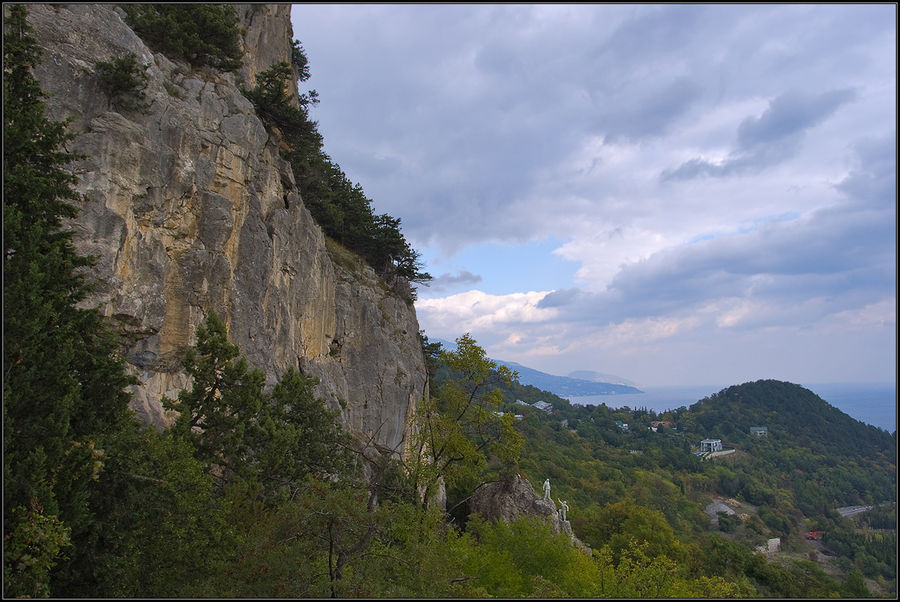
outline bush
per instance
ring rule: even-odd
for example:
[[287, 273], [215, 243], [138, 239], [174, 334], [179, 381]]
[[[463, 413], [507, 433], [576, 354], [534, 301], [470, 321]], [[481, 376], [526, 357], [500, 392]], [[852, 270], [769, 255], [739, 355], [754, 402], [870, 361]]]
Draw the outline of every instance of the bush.
[[217, 4], [126, 4], [122, 5], [129, 24], [148, 45], [174, 59], [186, 60], [192, 67], [209, 66], [227, 71], [233, 71], [240, 68], [243, 52], [240, 47], [238, 19], [232, 6]]
[[145, 97], [143, 89], [146, 84], [148, 77], [145, 71], [146, 67], [138, 64], [136, 53], [130, 52], [121, 57], [112, 59], [108, 61], [100, 61], [95, 64], [97, 74], [108, 96], [110, 105], [115, 105], [126, 109], [145, 110], [147, 106], [143, 101]]

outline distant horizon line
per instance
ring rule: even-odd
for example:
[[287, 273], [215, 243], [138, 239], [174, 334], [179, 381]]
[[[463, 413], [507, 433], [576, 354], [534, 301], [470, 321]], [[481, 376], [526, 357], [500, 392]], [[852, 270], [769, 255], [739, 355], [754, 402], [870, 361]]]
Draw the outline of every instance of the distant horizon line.
[[[647, 385], [637, 384], [632, 387], [639, 389], [684, 389], [717, 388], [721, 390], [732, 386], [736, 386], [761, 380], [774, 380], [793, 384], [807, 388], [815, 386], [828, 385], [841, 385], [854, 386], [858, 385], [881, 386], [883, 387], [892, 386], [896, 389], [896, 380], [892, 381], [823, 381], [806, 383], [776, 378], [759, 378], [730, 384], [659, 384]], [[574, 395], [560, 396], [565, 398], [586, 397], [619, 397], [625, 395], [638, 395], [642, 393], [611, 393], [607, 394], [581, 395]]]

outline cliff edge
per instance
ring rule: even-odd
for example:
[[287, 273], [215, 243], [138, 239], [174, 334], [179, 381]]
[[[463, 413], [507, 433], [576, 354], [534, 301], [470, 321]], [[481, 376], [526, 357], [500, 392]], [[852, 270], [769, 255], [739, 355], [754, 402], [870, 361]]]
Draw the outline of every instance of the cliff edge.
[[[44, 52], [35, 74], [48, 95], [48, 117], [71, 120], [69, 130], [79, 135], [69, 150], [85, 156], [73, 165], [83, 199], [78, 218], [71, 223], [79, 253], [98, 257], [92, 275], [99, 286], [86, 304], [96, 307], [126, 335], [129, 370], [139, 379], [131, 404], [146, 421], [164, 428], [174, 419], [161, 408], [162, 396], [174, 397], [189, 384], [179, 360], [193, 342], [197, 326], [212, 309], [226, 320], [231, 338], [251, 363], [264, 371], [271, 386], [291, 365], [320, 378], [319, 390], [352, 432], [402, 453], [409, 415], [428, 389], [417, 319], [412, 305], [391, 293], [370, 268], [329, 244], [305, 207], [289, 164], [279, 156], [279, 140], [268, 132], [239, 88], [252, 86], [254, 76], [274, 63], [291, 60], [290, 5], [233, 5], [243, 27], [244, 67], [232, 73], [187, 66], [150, 50], [126, 23], [121, 9], [105, 4], [37, 5], [29, 5], [29, 18]], [[132, 51], [147, 68], [146, 110], [112, 109], [96, 72], [96, 63], [120, 56]]]

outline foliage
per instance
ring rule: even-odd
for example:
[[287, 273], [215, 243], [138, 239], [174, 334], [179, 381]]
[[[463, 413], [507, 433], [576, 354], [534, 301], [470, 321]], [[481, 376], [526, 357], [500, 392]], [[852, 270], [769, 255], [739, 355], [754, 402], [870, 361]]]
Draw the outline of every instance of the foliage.
[[222, 485], [239, 480], [259, 481], [266, 497], [291, 496], [309, 473], [323, 475], [343, 472], [349, 465], [346, 437], [336, 420], [337, 414], [326, 409], [324, 401], [314, 396], [315, 378], [302, 375], [293, 368], [285, 372], [270, 394], [264, 393], [264, 374], [259, 370], [250, 368], [236, 345], [229, 343], [225, 324], [214, 311], [197, 328], [197, 345], [187, 351], [183, 364], [192, 379], [192, 389], [180, 392], [177, 400], [163, 399], [164, 407], [180, 412], [171, 430], [176, 436], [191, 442], [197, 458], [211, 468]]
[[307, 57], [300, 41], [296, 39], [292, 41], [291, 48], [291, 64], [296, 72], [297, 74], [298, 81], [307, 81], [311, 76]]
[[[761, 517], [771, 529], [785, 533], [798, 526], [798, 522], [790, 518], [789, 508], [797, 507], [804, 515], [824, 517], [833, 508], [895, 499], [896, 483], [896, 443], [889, 433], [855, 420], [831, 406], [810, 391], [797, 385], [775, 381], [759, 381], [728, 388], [680, 413], [679, 422], [696, 439], [714, 435], [730, 445], [746, 452], [741, 461], [727, 469], [718, 468], [719, 489], [728, 496], [738, 496], [753, 504], [766, 507]], [[749, 426], [768, 426], [768, 437], [760, 438], [749, 434]]]
[[605, 505], [585, 520], [583, 533], [593, 541], [602, 542], [609, 548], [614, 563], [618, 564], [622, 556], [636, 549], [641, 549], [650, 559], [664, 554], [670, 558], [681, 559], [682, 552], [673, 530], [661, 512], [636, 505], [633, 499], [625, 499], [618, 502]]
[[[54, 515], [45, 515], [35, 500], [33, 507], [25, 511], [22, 506], [18, 506], [10, 512], [11, 522], [16, 525], [12, 532], [5, 535], [4, 550], [4, 591], [19, 592], [21, 596], [33, 597], [48, 597], [50, 593], [49, 584], [50, 571], [60, 556], [63, 548], [70, 546], [70, 530]], [[24, 512], [26, 516], [18, 516]]]
[[287, 154], [306, 205], [326, 235], [364, 258], [394, 289], [400, 297], [415, 298], [408, 282], [427, 282], [432, 277], [423, 271], [419, 253], [412, 248], [401, 232], [401, 220], [385, 214], [377, 215], [372, 210], [370, 201], [358, 184], [353, 184], [337, 164], [322, 150], [323, 142], [316, 123], [310, 119], [309, 110], [320, 101], [315, 90], [294, 94], [291, 87], [310, 78], [308, 60], [299, 42], [295, 40], [292, 46], [292, 61], [279, 63], [257, 75], [254, 88], [243, 92], [253, 103], [260, 117], [271, 127], [277, 128], [288, 149]]
[[420, 403], [413, 421], [413, 465], [410, 469], [414, 483], [425, 491], [425, 500], [441, 478], [450, 490], [471, 491], [484, 480], [490, 461], [494, 462], [494, 469], [508, 474], [515, 468], [523, 438], [515, 431], [512, 414], [497, 415], [502, 399], [498, 386], [508, 384], [517, 376], [504, 366], [497, 367], [496, 363], [486, 358], [484, 350], [467, 334], [458, 338], [456, 351], [443, 351], [441, 360], [456, 376], [444, 383], [437, 395]]
[[316, 123], [309, 120], [309, 107], [318, 103], [317, 93], [313, 90], [308, 93], [297, 96], [300, 106], [293, 105], [293, 95], [290, 91], [294, 81], [292, 66], [285, 62], [281, 62], [258, 74], [253, 89], [244, 90], [244, 94], [254, 105], [258, 114], [267, 124], [278, 127], [283, 137], [291, 143], [293, 152], [306, 156], [316, 152], [322, 146], [322, 140], [316, 128]]
[[243, 52], [240, 46], [240, 33], [237, 16], [232, 6], [225, 4], [125, 4], [121, 5], [127, 16], [128, 23], [148, 45], [174, 59], [186, 60], [192, 67], [209, 66], [226, 71], [233, 71], [240, 68]]
[[44, 115], [44, 94], [30, 71], [40, 59], [23, 6], [12, 6], [4, 23], [4, 130], [3, 135], [4, 275], [3, 423], [4, 429], [4, 536], [6, 543], [3, 593], [7, 595], [39, 595], [47, 592], [47, 579], [53, 567], [62, 561], [67, 542], [74, 542], [95, 518], [87, 498], [101, 470], [104, 447], [127, 416], [127, 385], [132, 382], [125, 374], [121, 358], [116, 355], [116, 341], [102, 323], [97, 310], [78, 308], [91, 288], [79, 269], [90, 265], [92, 260], [78, 255], [63, 223], [76, 214], [75, 177], [64, 167], [75, 158], [64, 147], [74, 136], [66, 132], [66, 123], [50, 121]]
[[138, 65], [136, 53], [129, 52], [124, 55], [107, 61], [98, 61], [95, 65], [95, 69], [108, 96], [110, 104], [126, 109], [135, 110], [146, 110], [147, 106], [144, 102], [145, 94], [143, 89], [148, 79], [144, 66]]
[[896, 580], [897, 572], [896, 558], [897, 544], [896, 530], [872, 529], [859, 525], [863, 521], [854, 519], [849, 521], [843, 520], [829, 525], [823, 540], [824, 547], [831, 553], [851, 560], [854, 568], [868, 578], [876, 578], [880, 576], [888, 580]]
[[226, 504], [215, 492], [212, 476], [203, 464], [193, 457], [193, 447], [168, 432], [160, 433], [153, 428], [139, 425], [135, 419], [123, 430], [107, 449], [105, 467], [91, 496], [91, 504], [97, 511], [97, 521], [83, 533], [79, 545], [82, 549], [78, 557], [53, 576], [53, 595], [64, 597], [177, 597], [184, 586], [211, 570], [212, 560], [233, 544], [234, 538], [225, 516]]
[[245, 459], [248, 455], [252, 420], [262, 410], [264, 375], [261, 371], [249, 369], [245, 358], [239, 356], [239, 348], [228, 341], [225, 323], [212, 311], [205, 321], [198, 326], [196, 347], [189, 349], [183, 361], [183, 366], [192, 379], [192, 389], [181, 391], [176, 401], [164, 399], [164, 408], [178, 411], [178, 417], [172, 429], [175, 434], [191, 442], [196, 449], [195, 456], [206, 464], [217, 467], [220, 478], [227, 483], [235, 473], [241, 473], [246, 469]]

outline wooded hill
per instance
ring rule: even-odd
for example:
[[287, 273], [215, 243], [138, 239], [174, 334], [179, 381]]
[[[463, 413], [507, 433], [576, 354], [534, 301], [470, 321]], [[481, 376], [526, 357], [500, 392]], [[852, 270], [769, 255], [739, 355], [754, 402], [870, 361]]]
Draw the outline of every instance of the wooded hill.
[[761, 380], [727, 388], [690, 406], [690, 412], [679, 412], [685, 426], [701, 430], [738, 445], [760, 440], [756, 435], [751, 435], [748, 426], [765, 426], [768, 430], [767, 441], [776, 447], [801, 446], [812, 452], [842, 457], [861, 456], [876, 456], [884, 452], [896, 456], [894, 439], [888, 432], [857, 420], [831, 405], [812, 392], [798, 385], [772, 380]]
[[[731, 387], [689, 406], [660, 414], [639, 409], [571, 405], [567, 400], [516, 384], [505, 391], [506, 410], [523, 415], [519, 424], [525, 440], [519, 466], [534, 484], [548, 477], [561, 498], [569, 500], [572, 525], [580, 539], [595, 547], [610, 545], [614, 559], [642, 529], [628, 523], [632, 514], [648, 512], [643, 538], [655, 551], [689, 564], [702, 557], [707, 566], [703, 573], [747, 577], [759, 593], [789, 597], [812, 596], [831, 579], [860, 584], [864, 574], [872, 590], [885, 594], [896, 591], [896, 551], [885, 550], [896, 543], [896, 436], [851, 418], [800, 385], [766, 379]], [[860, 523], [841, 518], [835, 509], [845, 505], [891, 503], [882, 522], [890, 528], [874, 537]], [[754, 549], [776, 536], [796, 558], [787, 562], [788, 554], [755, 566]], [[806, 561], [805, 532], [824, 528], [823, 553], [837, 553], [837, 560], [821, 555], [818, 562]], [[703, 462], [695, 453], [701, 440], [708, 438], [720, 439], [735, 453]], [[720, 516], [713, 520], [703, 510], [713, 501], [728, 499], [741, 506], [734, 516]], [[548, 401], [555, 406], [551, 414], [513, 403], [515, 399]], [[694, 557], [680, 556], [693, 544], [704, 550]], [[764, 438], [750, 433], [750, 427], [767, 427]], [[735, 555], [729, 562], [718, 555], [726, 552]], [[611, 508], [620, 508], [613, 519]]]

